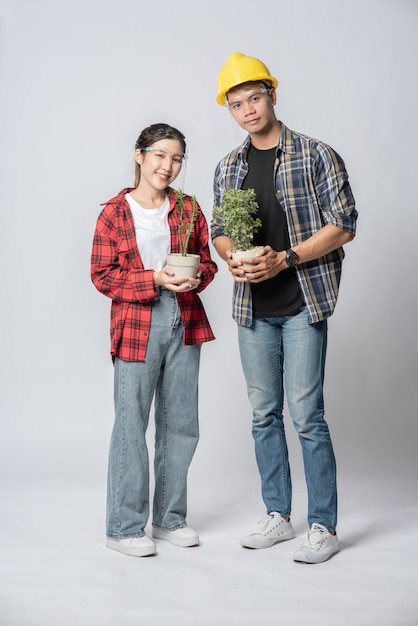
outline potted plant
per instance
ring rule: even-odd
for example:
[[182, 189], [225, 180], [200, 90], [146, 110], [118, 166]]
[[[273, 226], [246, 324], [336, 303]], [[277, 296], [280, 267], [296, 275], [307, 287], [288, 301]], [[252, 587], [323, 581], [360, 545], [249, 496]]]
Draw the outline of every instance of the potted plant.
[[180, 249], [180, 253], [169, 253], [167, 259], [167, 264], [174, 272], [176, 277], [196, 277], [200, 260], [200, 254], [187, 253], [190, 237], [194, 229], [196, 220], [199, 212], [199, 208], [195, 195], [192, 196], [191, 211], [186, 211], [184, 200], [185, 194], [181, 188], [175, 191], [177, 197], [175, 207], [179, 218], [177, 230], [179, 239]]
[[254, 235], [262, 225], [260, 218], [254, 216], [259, 208], [256, 199], [255, 189], [230, 189], [223, 195], [221, 203], [219, 207], [215, 207], [213, 211], [213, 217], [220, 217], [225, 233], [232, 241], [232, 246], [231, 250], [234, 259], [255, 256], [256, 252], [263, 247], [259, 246], [254, 247], [253, 243]]

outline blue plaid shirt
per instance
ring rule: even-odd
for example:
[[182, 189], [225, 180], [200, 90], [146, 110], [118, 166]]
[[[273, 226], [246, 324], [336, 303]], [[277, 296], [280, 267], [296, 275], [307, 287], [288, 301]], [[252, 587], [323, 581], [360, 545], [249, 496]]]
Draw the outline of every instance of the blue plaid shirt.
[[[274, 170], [274, 180], [276, 196], [286, 214], [291, 247], [301, 243], [328, 223], [355, 234], [357, 215], [354, 199], [343, 160], [332, 148], [320, 141], [293, 131], [283, 124], [277, 149]], [[341, 246], [324, 257], [296, 266], [297, 276], [305, 303], [308, 309], [310, 324], [332, 316], [337, 302], [344, 251]], [[240, 145], [219, 162], [215, 170], [214, 183], [214, 206], [220, 206], [223, 194], [229, 189], [241, 187], [248, 170], [246, 158], [250, 142], [250, 136]], [[252, 326], [252, 308], [251, 289], [249, 283], [234, 283], [233, 317], [236, 322], [245, 326]], [[217, 218], [211, 221], [211, 239], [225, 235], [221, 220]]]

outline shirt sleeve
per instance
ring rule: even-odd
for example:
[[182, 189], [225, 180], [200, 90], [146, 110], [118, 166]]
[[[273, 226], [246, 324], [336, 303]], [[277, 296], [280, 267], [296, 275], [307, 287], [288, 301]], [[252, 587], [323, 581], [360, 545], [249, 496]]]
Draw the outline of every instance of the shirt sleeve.
[[[223, 195], [225, 192], [225, 177], [222, 173], [223, 169], [220, 162], [216, 168], [214, 176], [213, 189], [214, 203], [214, 207], [219, 207], [221, 203]], [[225, 235], [221, 218], [218, 216], [216, 217], [212, 217], [211, 226], [211, 239], [212, 241], [217, 237]]]
[[342, 229], [355, 234], [356, 230], [357, 211], [355, 207], [355, 202], [349, 182], [345, 165], [341, 157], [334, 151], [323, 143], [318, 146], [317, 156], [314, 163], [315, 187], [319, 204], [323, 217], [325, 223], [334, 225]]
[[156, 294], [153, 278], [153, 270], [145, 270], [141, 267], [141, 263], [135, 240], [117, 235], [121, 228], [116, 228], [112, 214], [112, 210], [105, 206], [97, 221], [92, 246], [90, 271], [92, 281], [99, 292], [112, 299], [122, 302], [148, 302], [155, 298]]

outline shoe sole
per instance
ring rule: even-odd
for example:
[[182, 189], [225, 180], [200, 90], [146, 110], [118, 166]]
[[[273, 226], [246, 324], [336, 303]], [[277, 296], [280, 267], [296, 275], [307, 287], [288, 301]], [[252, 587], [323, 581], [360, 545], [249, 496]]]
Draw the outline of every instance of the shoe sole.
[[241, 540], [241, 545], [246, 548], [253, 549], [263, 549], [271, 547], [277, 543], [293, 539], [296, 537], [296, 533], [293, 531], [281, 536], [269, 540], [265, 540], [262, 545], [255, 545], [256, 542], [252, 543], [250, 539], [246, 540], [246, 539]]
[[130, 556], [141, 557], [152, 556], [156, 554], [156, 547], [152, 546], [140, 548], [132, 548], [125, 546], [121, 545], [119, 541], [110, 539], [108, 538], [106, 541], [106, 547], [114, 550], [126, 555]]
[[293, 556], [293, 561], [308, 564], [316, 564], [324, 562], [330, 559], [331, 557], [339, 552], [339, 548], [336, 548], [328, 554], [318, 558], [319, 559], [311, 558], [307, 557], [309, 556], [303, 555], [298, 556], [297, 553]]
[[199, 546], [200, 542], [198, 537], [186, 539], [174, 539], [169, 536], [168, 532], [164, 531], [160, 531], [159, 529], [153, 529], [152, 534], [153, 538], [167, 541], [173, 545], [177, 547], [190, 547]]

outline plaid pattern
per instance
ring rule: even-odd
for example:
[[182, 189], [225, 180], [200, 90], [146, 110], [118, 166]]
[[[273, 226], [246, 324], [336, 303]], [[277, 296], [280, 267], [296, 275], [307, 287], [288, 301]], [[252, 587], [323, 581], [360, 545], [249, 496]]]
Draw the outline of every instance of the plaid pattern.
[[[276, 195], [286, 214], [291, 246], [301, 243], [328, 223], [355, 234], [357, 211], [343, 160], [332, 148], [319, 141], [290, 130], [283, 123], [274, 168], [274, 179]], [[343, 248], [338, 248], [324, 257], [296, 267], [297, 275], [305, 303], [308, 309], [310, 324], [332, 316], [337, 301], [344, 253]], [[214, 206], [219, 206], [226, 190], [241, 187], [248, 170], [246, 157], [250, 142], [250, 137], [218, 163], [214, 179]], [[252, 310], [251, 291], [249, 283], [234, 283], [233, 318], [241, 325], [252, 326]], [[218, 218], [211, 223], [211, 239], [224, 235], [222, 222]]]
[[[96, 288], [103, 294], [112, 299], [110, 319], [110, 346], [112, 358], [118, 357], [128, 361], [145, 361], [150, 327], [153, 301], [157, 295], [153, 280], [154, 269], [145, 270], [138, 250], [133, 217], [124, 195], [133, 189], [128, 188], [122, 190], [116, 197], [106, 202], [97, 220], [91, 254], [91, 278]], [[194, 231], [190, 238], [188, 252], [200, 254], [200, 268], [202, 272], [202, 281], [197, 289], [189, 292], [177, 294], [182, 319], [184, 326], [184, 345], [198, 344], [215, 339], [197, 291], [202, 291], [213, 279], [218, 268], [210, 256], [208, 226], [203, 213], [199, 211]], [[174, 190], [170, 189], [168, 195], [170, 203], [168, 218], [170, 233], [171, 252], [180, 252], [180, 245], [177, 231], [178, 220], [175, 208], [176, 196]], [[191, 211], [191, 197], [185, 196], [185, 211]]]

